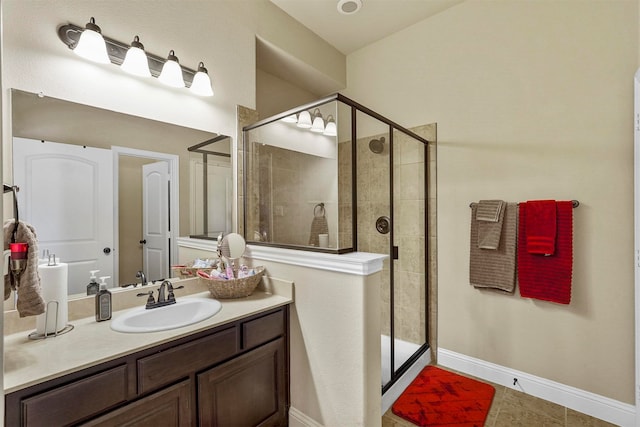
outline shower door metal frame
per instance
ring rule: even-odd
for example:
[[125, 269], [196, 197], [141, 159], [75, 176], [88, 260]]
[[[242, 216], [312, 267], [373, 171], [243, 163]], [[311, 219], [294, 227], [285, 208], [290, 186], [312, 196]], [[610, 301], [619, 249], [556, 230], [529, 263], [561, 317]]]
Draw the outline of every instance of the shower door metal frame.
[[[391, 223], [389, 251], [391, 255], [390, 268], [390, 293], [389, 297], [390, 311], [390, 379], [387, 383], [382, 385], [382, 394], [392, 387], [399, 378], [430, 348], [429, 341], [429, 285], [430, 281], [429, 268], [429, 208], [429, 190], [428, 167], [430, 159], [428, 141], [418, 137], [418, 141], [423, 143], [424, 153], [424, 179], [423, 183], [425, 192], [424, 213], [424, 226], [425, 234], [424, 238], [425, 268], [424, 276], [425, 306], [424, 319], [425, 323], [425, 342], [395, 371], [395, 300], [395, 272], [394, 261], [399, 259], [398, 248], [395, 244], [394, 207], [394, 194], [393, 190], [394, 180], [393, 156], [394, 146], [393, 126], [390, 126], [389, 131], [390, 140], [389, 155], [390, 172], [389, 176], [390, 192], [390, 198], [389, 202]], [[412, 133], [407, 134], [412, 137], [416, 134]]]
[[[351, 247], [335, 250], [304, 246], [298, 246], [264, 242], [250, 242], [250, 244], [310, 251], [341, 254], [356, 251], [358, 246], [357, 219], [357, 152], [356, 148], [357, 138], [357, 112], [359, 111], [389, 126], [390, 152], [390, 212], [391, 224], [389, 253], [391, 258], [390, 267], [390, 331], [391, 335], [390, 346], [391, 377], [389, 382], [382, 386], [382, 394], [391, 387], [409, 368], [413, 363], [429, 349], [429, 285], [430, 281], [429, 268], [429, 188], [428, 167], [430, 159], [429, 152], [429, 141], [406, 128], [392, 121], [378, 113], [339, 93], [335, 93], [319, 100], [294, 108], [247, 126], [243, 127], [242, 149], [243, 153], [243, 170], [246, 174], [248, 165], [247, 146], [247, 136], [249, 131], [279, 120], [305, 110], [310, 110], [321, 105], [334, 101], [338, 101], [351, 107], [351, 142], [352, 228], [352, 236]], [[424, 178], [425, 200], [424, 204], [425, 254], [425, 320], [425, 341], [419, 348], [397, 371], [393, 369], [395, 364], [394, 324], [394, 256], [395, 252], [394, 245], [393, 180], [393, 136], [394, 130], [401, 132], [423, 144], [424, 148]], [[246, 239], [247, 231], [247, 180], [243, 179], [243, 227]]]

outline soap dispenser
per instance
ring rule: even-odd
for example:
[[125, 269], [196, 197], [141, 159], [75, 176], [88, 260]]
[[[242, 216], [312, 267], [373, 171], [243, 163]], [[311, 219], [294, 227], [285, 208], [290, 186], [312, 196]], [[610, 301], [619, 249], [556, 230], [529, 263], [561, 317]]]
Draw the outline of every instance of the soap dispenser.
[[94, 271], [90, 271], [90, 282], [87, 286], [87, 295], [94, 295], [98, 293], [99, 289], [99, 285], [96, 280], [96, 273], [100, 272], [98, 271], [100, 270], [92, 270]]
[[104, 276], [100, 278], [100, 289], [95, 298], [95, 316], [97, 322], [103, 321], [110, 320], [112, 316], [112, 296], [111, 292], [107, 290], [106, 278], [107, 280], [111, 276]]

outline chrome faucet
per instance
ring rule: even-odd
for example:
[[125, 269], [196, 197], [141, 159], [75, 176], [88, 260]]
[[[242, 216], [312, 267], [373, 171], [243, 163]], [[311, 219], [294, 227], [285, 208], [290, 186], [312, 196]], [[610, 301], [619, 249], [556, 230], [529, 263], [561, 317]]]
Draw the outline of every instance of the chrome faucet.
[[136, 274], [136, 278], [142, 279], [141, 280], [141, 284], [142, 286], [146, 286], [148, 284], [147, 281], [146, 277], [143, 271], [138, 271]]
[[158, 289], [158, 297], [156, 302], [158, 303], [162, 303], [167, 302], [166, 298], [165, 297], [165, 290], [168, 282], [171, 286], [170, 282], [165, 280], [166, 281], [163, 281]]
[[147, 309], [151, 309], [173, 304], [177, 302], [176, 301], [173, 290], [185, 288], [184, 286], [174, 287], [170, 281], [164, 280], [161, 284], [158, 289], [158, 296], [156, 301], [153, 295], [153, 290], [143, 293], [138, 293], [137, 297], [146, 296], [147, 300], [145, 307]]

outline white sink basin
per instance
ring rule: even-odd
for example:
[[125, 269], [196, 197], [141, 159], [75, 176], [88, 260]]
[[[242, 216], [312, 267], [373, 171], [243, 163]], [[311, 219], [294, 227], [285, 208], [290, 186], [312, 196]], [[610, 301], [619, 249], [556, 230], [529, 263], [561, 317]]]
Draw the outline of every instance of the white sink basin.
[[161, 331], [173, 329], [193, 324], [208, 319], [220, 311], [221, 307], [221, 303], [215, 299], [201, 298], [184, 298], [171, 305], [152, 309], [147, 309], [143, 306], [132, 309], [114, 318], [111, 322], [111, 329], [118, 332], [137, 333]]

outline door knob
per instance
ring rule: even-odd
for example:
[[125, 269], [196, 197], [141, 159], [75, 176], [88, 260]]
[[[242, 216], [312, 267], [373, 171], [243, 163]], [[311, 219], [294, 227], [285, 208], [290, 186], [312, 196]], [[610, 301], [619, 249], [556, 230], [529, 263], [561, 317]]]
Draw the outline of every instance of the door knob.
[[140, 240], [139, 243], [144, 245], [144, 244], [148, 243], [146, 241], [146, 239], [142, 240]]
[[106, 246], [103, 250], [104, 254], [106, 254], [106, 255], [110, 254], [111, 250], [111, 248], [107, 247]]

